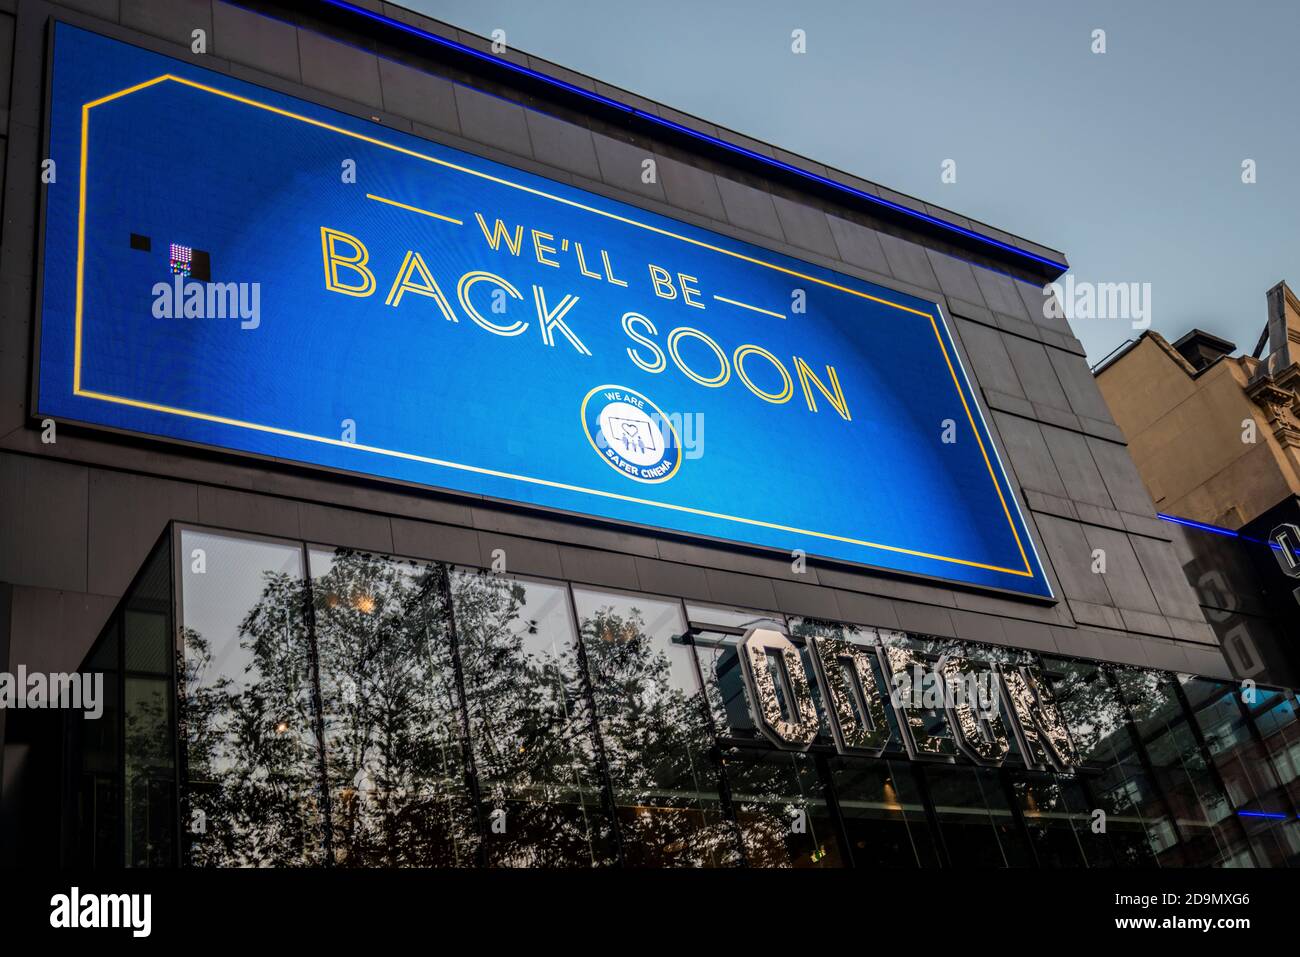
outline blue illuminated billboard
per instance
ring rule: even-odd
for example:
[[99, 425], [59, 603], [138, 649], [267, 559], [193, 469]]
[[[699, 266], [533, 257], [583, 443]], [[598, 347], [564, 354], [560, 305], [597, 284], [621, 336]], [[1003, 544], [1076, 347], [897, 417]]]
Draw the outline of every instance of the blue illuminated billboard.
[[46, 187], [38, 385], [40, 415], [636, 525], [1044, 597], [1052, 593], [940, 308], [925, 301], [584, 190], [63, 24], [56, 25], [48, 143], [58, 178]]

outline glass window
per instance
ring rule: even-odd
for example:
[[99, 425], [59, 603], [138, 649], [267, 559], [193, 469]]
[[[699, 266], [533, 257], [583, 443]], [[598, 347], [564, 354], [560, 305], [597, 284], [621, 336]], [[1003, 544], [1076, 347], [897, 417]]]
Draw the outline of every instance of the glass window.
[[610, 864], [616, 860], [611, 824], [603, 804], [597, 758], [598, 730], [591, 716], [585, 677], [582, 672], [567, 586], [457, 568], [452, 574], [455, 625], [482, 805], [488, 863], [498, 866], [588, 866]]
[[[1281, 790], [1281, 780], [1266, 748], [1255, 738], [1239, 701], [1241, 689], [1236, 685], [1183, 675], [1182, 685], [1216, 767], [1222, 775], [1234, 805], [1255, 810], [1282, 811], [1286, 799]], [[1284, 696], [1278, 695], [1273, 700], [1282, 706], [1275, 712], [1263, 696], [1271, 693], [1260, 690], [1264, 714], [1272, 713], [1265, 721], [1274, 727], [1284, 722], [1289, 706]]]
[[1285, 692], [1268, 689], [1258, 689], [1256, 702], [1250, 709], [1253, 720], [1259, 732], [1265, 751], [1269, 756], [1278, 781], [1287, 788], [1287, 792], [1293, 803], [1300, 794], [1293, 785], [1300, 773], [1300, 724], [1297, 720], [1295, 701]]
[[[1241, 689], [1238, 685], [1181, 675], [1181, 686], [1203, 737], [1214, 769], [1226, 790], [1227, 813], [1233, 815], [1233, 839], [1244, 833], [1259, 857], [1258, 864], [1282, 865], [1293, 856], [1287, 832], [1295, 827], [1291, 822], [1293, 807], [1263, 740], [1256, 738], [1240, 700]], [[1234, 839], [1225, 853], [1225, 858], [1242, 861], [1240, 842]], [[1273, 722], [1285, 720], [1280, 714], [1271, 718]], [[1268, 711], [1268, 703], [1265, 699], [1260, 707]], [[1266, 816], [1284, 814], [1284, 819]], [[1260, 690], [1261, 698], [1268, 693]]]
[[125, 776], [126, 864], [131, 867], [174, 866], [176, 849], [175, 772], [170, 639], [172, 628], [171, 550], [165, 542], [150, 557], [125, 598], [123, 608], [124, 682], [123, 699]]
[[909, 868], [938, 866], [938, 862], [913, 768], [906, 761], [836, 756], [826, 759], [843, 822], [854, 866], [870, 868]]
[[[723, 740], [724, 772], [739, 825], [745, 862], [753, 867], [843, 867], [847, 862], [828, 803], [828, 786], [814, 754], [772, 750], [755, 725], [743, 676], [738, 648], [742, 636], [708, 631], [692, 636], [713, 726]], [[819, 725], [815, 746], [828, 746], [832, 739], [822, 712], [808, 650], [796, 640], [804, 673], [818, 713]], [[762, 622], [783, 631], [783, 627], [769, 619]], [[782, 701], [785, 716], [789, 719], [788, 705]], [[783, 686], [777, 682], [778, 698]]]
[[1166, 673], [1120, 667], [1114, 670], [1116, 685], [1131, 715], [1135, 732], [1154, 771], [1156, 784], [1161, 790], [1174, 815], [1184, 844], [1185, 865], [1206, 866], [1240, 850], [1243, 835], [1225, 795], [1206, 764], [1177, 694], [1177, 686]]
[[119, 840], [122, 808], [118, 783], [121, 725], [119, 657], [121, 653], [120, 631], [115, 614], [88, 656], [80, 671], [101, 678], [103, 711], [100, 717], [92, 720], [73, 714], [67, 722], [69, 754], [72, 760], [69, 788], [73, 826], [71, 855], [75, 864], [84, 867], [114, 867], [120, 865], [122, 852]]
[[[842, 721], [889, 729], [888, 741], [859, 732], [885, 755], [839, 755], [809, 642], [822, 636], [885, 649], [867, 658], [875, 688], [888, 694], [887, 672], [930, 672], [942, 656], [959, 656], [975, 666], [1041, 663], [1032, 652], [739, 609], [700, 605], [359, 552], [187, 529], [148, 560], [82, 667], [105, 675], [105, 718], [68, 727], [69, 858], [87, 864], [246, 866], [703, 866], [912, 868], [919, 866], [1249, 866], [1300, 863], [1300, 830], [1293, 825], [1300, 782], [1300, 726], [1291, 694], [1262, 688], [1251, 702], [1232, 683], [1052, 657], [1040, 659], [1081, 760], [1073, 775], [1027, 769], [1011, 734], [1003, 767], [977, 767], [968, 755], [1000, 746], [996, 720], [979, 725], [982, 745], [956, 739], [944, 708], [922, 694], [908, 711], [918, 761], [908, 760], [897, 712], [865, 697], [866, 671], [849, 671]], [[787, 627], [792, 646], [751, 662], [767, 702], [765, 732], [759, 729], [738, 646], [745, 629]], [[178, 629], [172, 611], [172, 575], [179, 577]], [[809, 742], [804, 749], [776, 746], [777, 736]], [[178, 740], [184, 788], [176, 793]]]
[[186, 530], [181, 533], [181, 633], [185, 652], [181, 690], [187, 777], [185, 816], [189, 863], [200, 866], [292, 866], [322, 863], [321, 751], [316, 733], [317, 713], [313, 706], [312, 658], [306, 624], [307, 603], [300, 546]]
[[[843, 824], [850, 859], [858, 867], [905, 868], [937, 865], [937, 857], [914, 772], [906, 760], [892, 761], [863, 756], [827, 755], [825, 765]], [[814, 636], [845, 641], [872, 650], [876, 639], [875, 630], [834, 622], [799, 618], [790, 620], [791, 634], [805, 641]], [[876, 694], [880, 694], [888, 738], [886, 754], [905, 755], [895, 713], [888, 703], [889, 687], [873, 650], [868, 656]], [[871, 706], [860, 697], [868, 691], [852, 678], [849, 707], [856, 722], [864, 722], [863, 708]], [[829, 723], [819, 685], [813, 685], [822, 722]], [[828, 751], [833, 743], [824, 736], [819, 739]]]
[[574, 596], [620, 828], [624, 863], [630, 866], [718, 866], [736, 863], [735, 829], [725, 818], [720, 804], [718, 766], [711, 754], [714, 744], [679, 602], [574, 588]]
[[[1117, 865], [1134, 867], [1179, 863], [1176, 835], [1161, 798], [1135, 749], [1126, 708], [1101, 667], [1094, 663], [1058, 658], [1044, 658], [1044, 664], [1054, 676], [1053, 690], [1079, 755], [1081, 785], [1088, 794], [1091, 807], [1105, 814], [1105, 840]], [[1100, 858], [1095, 849], [1089, 853], [1090, 861]], [[1085, 847], [1095, 843], [1084, 839]]]
[[754, 626], [773, 626], [780, 630], [785, 630], [782, 616], [774, 613], [720, 606], [700, 605], [687, 603], [686, 608], [688, 622], [744, 630]]
[[773, 868], [841, 867], [848, 864], [829, 805], [829, 789], [815, 754], [768, 750], [741, 746], [724, 751], [725, 770], [741, 833], [745, 863], [750, 867]]
[[446, 597], [447, 567], [346, 550], [311, 550], [315, 635], [329, 782], [332, 847], [336, 862], [349, 866], [470, 866], [478, 861], [480, 838], [470, 788]]
[[1023, 831], [1017, 825], [998, 771], [987, 768], [926, 764], [921, 770], [928, 785], [941, 838], [951, 864], [958, 867], [1024, 867], [1033, 865], [1033, 858]]
[[[1104, 844], [1091, 841], [1091, 816], [1078, 782], [1061, 776], [1009, 770], [1013, 790], [1039, 867], [1057, 868], [1105, 865], [1110, 863]], [[1086, 856], [1085, 842], [1092, 844], [1090, 856]]]

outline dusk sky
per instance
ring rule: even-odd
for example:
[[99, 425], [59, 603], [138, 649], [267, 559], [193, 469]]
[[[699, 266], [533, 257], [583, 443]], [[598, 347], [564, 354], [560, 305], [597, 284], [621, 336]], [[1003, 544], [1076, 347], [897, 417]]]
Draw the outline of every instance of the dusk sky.
[[[1300, 4], [1292, 2], [1061, 2], [942, 0], [909, 3], [639, 0], [407, 0], [407, 6], [484, 36], [503, 28], [509, 44], [666, 104], [1063, 251], [1077, 282], [1150, 283], [1151, 326], [1172, 340], [1196, 325], [1251, 350], [1265, 323], [1265, 291], [1282, 278], [1300, 286], [1296, 216], [1300, 208], [1300, 126], [1295, 119], [1294, 37], [1300, 36]], [[1074, 330], [1095, 362], [1136, 332], [1128, 319], [1074, 319]], [[791, 53], [791, 31], [806, 31], [807, 54]], [[941, 163], [956, 160], [957, 182], [941, 183]], [[1257, 182], [1242, 183], [1242, 162], [1255, 161]], [[1106, 53], [1091, 52], [1096, 29], [1105, 30]]]

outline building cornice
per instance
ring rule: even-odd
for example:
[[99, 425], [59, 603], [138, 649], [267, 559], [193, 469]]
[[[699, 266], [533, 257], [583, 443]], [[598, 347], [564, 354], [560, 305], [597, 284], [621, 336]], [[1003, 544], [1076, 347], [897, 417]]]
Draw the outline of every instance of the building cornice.
[[1276, 376], [1264, 375], [1257, 376], [1246, 388], [1246, 394], [1266, 415], [1274, 436], [1283, 447], [1300, 450], [1300, 371], [1300, 367], [1293, 363]]

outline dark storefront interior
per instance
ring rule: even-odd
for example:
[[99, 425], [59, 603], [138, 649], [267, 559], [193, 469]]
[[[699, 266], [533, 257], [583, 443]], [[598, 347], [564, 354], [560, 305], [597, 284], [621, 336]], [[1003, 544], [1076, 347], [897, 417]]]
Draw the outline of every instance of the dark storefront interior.
[[[1260, 689], [1253, 705], [1243, 704], [1236, 684], [918, 636], [904, 638], [923, 654], [951, 650], [988, 662], [1042, 664], [1082, 761], [1076, 775], [1026, 770], [1015, 745], [1003, 768], [908, 761], [894, 724], [890, 748], [881, 760], [837, 754], [818, 700], [822, 731], [808, 753], [779, 752], [754, 730], [735, 647], [744, 626], [780, 617], [466, 568], [179, 526], [164, 537], [92, 650], [83, 670], [104, 672], [108, 706], [101, 720], [68, 719], [63, 817], [67, 862], [103, 866], [566, 866], [934, 867], [1285, 866], [1300, 860], [1300, 729], [1291, 692]], [[784, 622], [791, 636], [830, 635], [868, 643], [869, 628], [792, 618]], [[1105, 831], [1097, 834], [1095, 810], [1105, 811]], [[933, 732], [951, 735], [939, 712]]]

